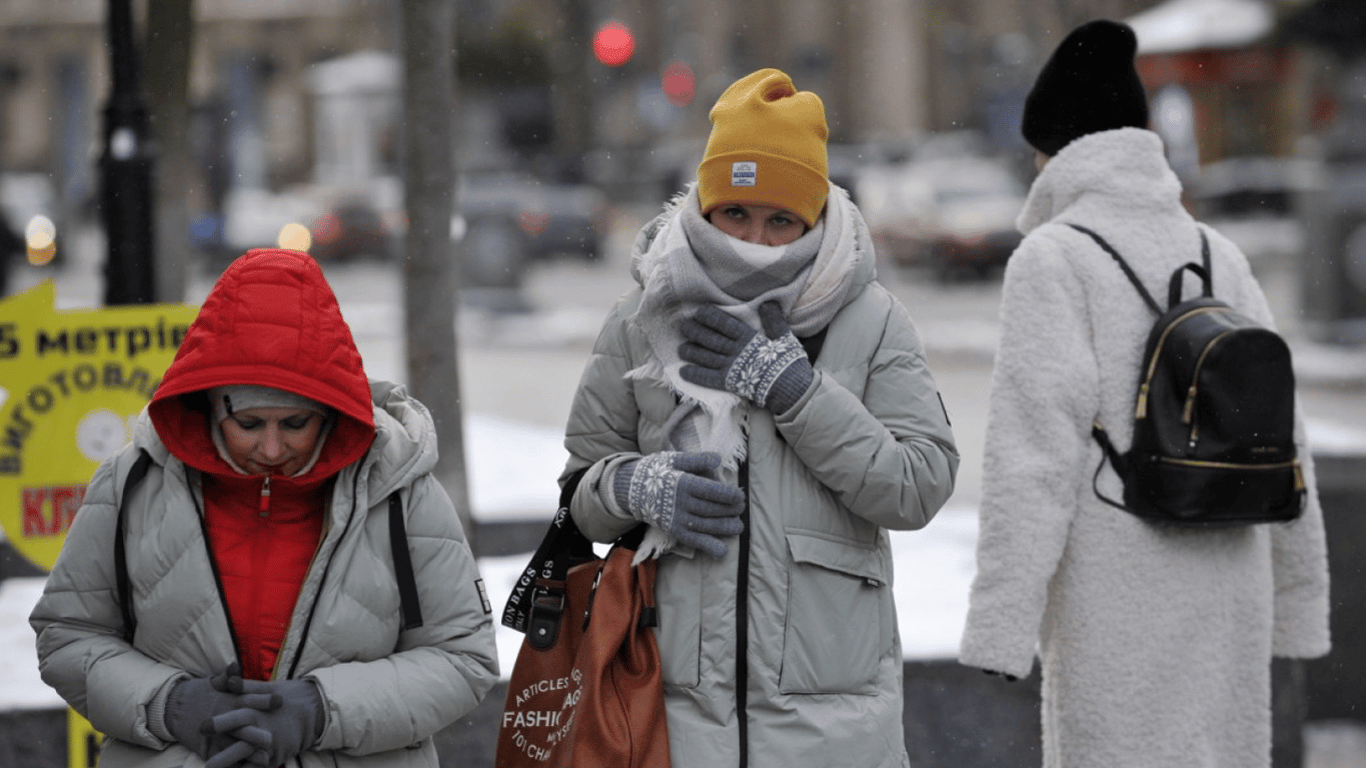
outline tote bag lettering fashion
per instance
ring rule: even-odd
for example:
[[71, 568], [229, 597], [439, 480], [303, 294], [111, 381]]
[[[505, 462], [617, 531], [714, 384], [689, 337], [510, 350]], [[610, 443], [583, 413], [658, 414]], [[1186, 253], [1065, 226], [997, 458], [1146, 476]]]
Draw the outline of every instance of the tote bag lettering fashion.
[[652, 558], [637, 566], [630, 565], [644, 527], [614, 544], [605, 558], [596, 557], [563, 506], [507, 605], [502, 623], [526, 633], [511, 675], [497, 741], [495, 768], [668, 768], [670, 761], [659, 652], [653, 628], [658, 620], [653, 591], [656, 563]]

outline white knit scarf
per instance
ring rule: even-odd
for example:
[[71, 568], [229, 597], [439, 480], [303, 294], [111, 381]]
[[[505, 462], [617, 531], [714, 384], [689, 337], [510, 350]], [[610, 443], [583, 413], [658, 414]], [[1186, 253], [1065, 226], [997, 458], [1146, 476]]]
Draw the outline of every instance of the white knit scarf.
[[831, 184], [824, 217], [798, 240], [784, 246], [759, 246], [727, 236], [701, 215], [695, 184], [644, 230], [633, 255], [644, 293], [632, 321], [645, 333], [653, 353], [649, 361], [626, 374], [633, 379], [661, 382], [677, 395], [680, 402], [664, 427], [669, 450], [717, 452], [726, 468], [734, 469], [746, 454], [745, 419], [749, 404], [730, 392], [698, 386], [681, 378], [678, 348], [684, 341], [679, 329], [681, 321], [706, 304], [716, 305], [756, 330], [761, 328], [757, 310], [766, 301], [777, 300], [796, 337], [809, 337], [824, 328], [847, 300], [859, 259], [858, 239], [863, 220], [843, 189]]

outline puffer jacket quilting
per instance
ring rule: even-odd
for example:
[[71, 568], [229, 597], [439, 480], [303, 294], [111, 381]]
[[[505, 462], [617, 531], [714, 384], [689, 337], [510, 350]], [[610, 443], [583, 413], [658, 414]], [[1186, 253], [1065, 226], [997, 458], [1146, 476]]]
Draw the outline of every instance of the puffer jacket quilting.
[[[746, 480], [749, 502], [747, 539], [731, 539], [728, 555], [719, 561], [681, 550], [660, 559], [656, 588], [660, 614], [660, 638], [674, 768], [739, 764], [741, 746], [737, 719], [736, 658], [743, 652], [748, 666], [747, 750], [749, 766], [831, 765], [900, 766], [908, 764], [901, 723], [902, 658], [891, 586], [892, 564], [887, 529], [914, 529], [926, 525], [950, 494], [958, 460], [947, 418], [910, 319], [904, 308], [869, 275], [828, 326], [811, 391], [780, 420], [760, 409], [749, 410]], [[612, 310], [584, 372], [565, 436], [570, 456], [563, 478], [583, 472], [572, 507], [576, 521], [589, 537], [607, 542], [636, 524], [606, 501], [605, 472], [617, 459], [664, 449], [663, 427], [676, 401], [664, 387], [624, 376], [647, 359], [649, 343], [629, 321], [641, 294], [634, 288]], [[747, 602], [736, 605], [742, 542], [747, 541]], [[747, 648], [739, 649], [738, 609], [747, 611]]]
[[[382, 385], [375, 390], [385, 409], [375, 408], [377, 436], [365, 461], [339, 476], [319, 553], [309, 573], [280, 658], [290, 666], [280, 676], [310, 677], [319, 683], [329, 713], [319, 751], [304, 754], [303, 765], [435, 766], [431, 735], [477, 704], [497, 677], [490, 615], [475, 586], [478, 574], [449, 499], [428, 472], [433, 461], [434, 432], [425, 410], [398, 388]], [[200, 765], [199, 759], [177, 745], [165, 745], [147, 729], [145, 707], [161, 686], [185, 671], [202, 676], [221, 670], [235, 655], [198, 517], [194, 474], [160, 445], [144, 414], [133, 446], [99, 468], [60, 557], [80, 565], [58, 566], [33, 615], [44, 679], [110, 737], [101, 766]], [[113, 593], [112, 540], [115, 514], [124, 476], [140, 448], [153, 455], [153, 468], [132, 495], [126, 514], [129, 568], [139, 629], [131, 647], [120, 638], [121, 620]], [[415, 630], [402, 631], [388, 536], [388, 493], [400, 488], [425, 625]]]

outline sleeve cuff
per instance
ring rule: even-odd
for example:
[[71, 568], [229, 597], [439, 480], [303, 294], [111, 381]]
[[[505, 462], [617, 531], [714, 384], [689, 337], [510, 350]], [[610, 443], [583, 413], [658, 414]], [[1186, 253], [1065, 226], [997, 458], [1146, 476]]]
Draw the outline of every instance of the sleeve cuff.
[[165, 720], [166, 705], [171, 691], [176, 684], [189, 677], [182, 674], [173, 677], [161, 686], [148, 704], [146, 709], [147, 725], [148, 731], [162, 741], [173, 743], [177, 740], [168, 730]]

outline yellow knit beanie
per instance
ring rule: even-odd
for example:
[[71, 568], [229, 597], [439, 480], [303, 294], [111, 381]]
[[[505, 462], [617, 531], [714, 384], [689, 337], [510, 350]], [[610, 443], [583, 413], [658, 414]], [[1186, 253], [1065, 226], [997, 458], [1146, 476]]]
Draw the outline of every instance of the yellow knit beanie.
[[826, 147], [829, 132], [820, 98], [814, 92], [797, 92], [789, 76], [776, 69], [761, 69], [737, 81], [722, 94], [710, 113], [713, 126], [698, 174], [698, 191], [703, 215], [724, 203], [742, 203], [782, 208], [795, 214], [810, 227], [818, 220], [828, 194], [828, 167]]

